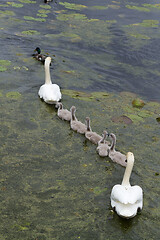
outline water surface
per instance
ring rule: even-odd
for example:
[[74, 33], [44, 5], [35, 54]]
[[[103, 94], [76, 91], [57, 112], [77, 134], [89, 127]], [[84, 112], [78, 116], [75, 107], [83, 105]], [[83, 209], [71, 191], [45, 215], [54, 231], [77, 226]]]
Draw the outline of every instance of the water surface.
[[[159, 225], [159, 145], [160, 141], [158, 117], [160, 107], [159, 102], [159, 62], [160, 58], [159, 49], [159, 16], [160, 7], [158, 1], [142, 1], [138, 3], [134, 1], [70, 1], [57, 1], [46, 5], [42, 1], [17, 0], [13, 1], [0, 1], [0, 18], [1, 48], [0, 67], [1, 75], [0, 82], [1, 86], [0, 95], [1, 106], [0, 111], [1, 120], [0, 133], [0, 199], [1, 222], [0, 227], [0, 239], [60, 239], [71, 240], [79, 239], [112, 240], [116, 239], [155, 240], [159, 239], [158, 229]], [[44, 67], [31, 56], [37, 46], [41, 47], [42, 52], [52, 57], [51, 76], [53, 80], [61, 86], [63, 97], [62, 101], [65, 107], [69, 109], [74, 104], [77, 108], [77, 117], [83, 122], [88, 115], [91, 119], [92, 129], [100, 134], [105, 129], [117, 135], [117, 149], [124, 153], [133, 151], [135, 158], [135, 164], [131, 178], [131, 184], [140, 185], [144, 192], [144, 205], [142, 213], [128, 221], [121, 219], [110, 209], [110, 193], [114, 184], [121, 183], [124, 172], [124, 168], [112, 162], [107, 158], [100, 158], [96, 152], [96, 146], [85, 140], [84, 136], [71, 131], [68, 123], [60, 120], [57, 116], [55, 108], [46, 104], [39, 99], [37, 94], [39, 87], [44, 83]], [[142, 109], [132, 108], [132, 101], [139, 96], [146, 104]], [[123, 115], [129, 117], [133, 123], [129, 124], [112, 121]]]

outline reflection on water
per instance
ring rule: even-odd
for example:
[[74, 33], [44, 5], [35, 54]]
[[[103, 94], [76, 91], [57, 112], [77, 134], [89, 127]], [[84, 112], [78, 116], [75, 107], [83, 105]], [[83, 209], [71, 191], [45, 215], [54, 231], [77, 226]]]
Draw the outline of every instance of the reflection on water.
[[[156, 120], [159, 113], [159, 103], [146, 101], [153, 100], [159, 101], [159, 59], [159, 1], [149, 2], [126, 1], [122, 3], [118, 1], [74, 1], [43, 4], [44, 1], [16, 0], [14, 1], [0, 1], [0, 11], [1, 55], [0, 59], [1, 85], [0, 95], [1, 105], [0, 149], [1, 169], [0, 179], [1, 201], [0, 205], [1, 213], [0, 236], [4, 239], [102, 239], [158, 239], [158, 196], [159, 170], [157, 166], [159, 158], [159, 124]], [[136, 161], [130, 183], [140, 185], [144, 191], [144, 207], [141, 214], [128, 221], [120, 218], [110, 209], [110, 193], [113, 185], [120, 183], [125, 169], [113, 163], [107, 158], [103, 159], [97, 155], [94, 145], [85, 140], [84, 136], [77, 134], [70, 130], [68, 123], [60, 120], [56, 114], [56, 109], [40, 101], [37, 94], [39, 87], [44, 81], [44, 69], [41, 63], [32, 58], [33, 51], [37, 46], [41, 47], [43, 53], [48, 54], [53, 58], [51, 69], [52, 81], [57, 83], [61, 86], [63, 93], [63, 104], [68, 109], [74, 104], [77, 108], [77, 116], [83, 122], [86, 116], [90, 116], [92, 128], [100, 134], [106, 128], [117, 135], [117, 148], [123, 152], [134, 151]], [[145, 98], [146, 104], [143, 109], [133, 108], [131, 104], [136, 95], [124, 91], [136, 93]], [[118, 117], [124, 114], [134, 122], [130, 125], [112, 122], [112, 117]]]

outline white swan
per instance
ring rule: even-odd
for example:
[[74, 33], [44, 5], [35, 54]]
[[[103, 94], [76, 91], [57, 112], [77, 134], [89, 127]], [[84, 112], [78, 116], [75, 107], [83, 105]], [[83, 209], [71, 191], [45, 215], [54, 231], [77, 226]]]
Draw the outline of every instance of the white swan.
[[77, 119], [75, 115], [76, 107], [74, 106], [72, 106], [70, 110], [71, 112], [71, 117], [70, 126], [73, 130], [79, 132], [77, 133], [86, 134], [84, 133], [88, 130], [87, 129], [86, 125], [79, 121]]
[[51, 104], [55, 104], [60, 100], [62, 96], [60, 91], [60, 87], [56, 84], [52, 84], [50, 74], [50, 68], [51, 58], [49, 57], [48, 56], [45, 60], [45, 65], [44, 63], [45, 71], [45, 84], [43, 84], [40, 88], [38, 93], [39, 97], [45, 101], [46, 103]]
[[99, 142], [98, 141], [98, 146], [96, 150], [97, 150], [98, 154], [102, 157], [104, 157], [108, 156], [109, 146], [108, 147], [109, 142], [105, 140], [108, 135], [107, 131], [104, 131], [102, 136], [103, 136]]
[[127, 164], [124, 175], [123, 180], [121, 185], [116, 185], [112, 188], [111, 197], [111, 206], [114, 208], [118, 215], [124, 218], [130, 218], [134, 217], [137, 213], [137, 211], [142, 210], [143, 204], [143, 193], [142, 188], [136, 185], [137, 186], [131, 186], [129, 181], [132, 170], [134, 163], [134, 157], [133, 153], [129, 152], [127, 154]]
[[60, 118], [63, 120], [70, 121], [71, 119], [71, 112], [69, 110], [65, 109], [63, 109], [63, 105], [61, 102], [56, 105], [58, 105], [58, 109], [57, 114], [59, 117]]
[[112, 141], [112, 142], [111, 146], [109, 150], [109, 154], [108, 154], [112, 161], [117, 163], [123, 166], [126, 166], [126, 161], [125, 163], [126, 159], [126, 155], [125, 155], [120, 152], [115, 150], [116, 141], [116, 137], [115, 134], [112, 133], [108, 135], [111, 137]]
[[85, 137], [90, 141], [95, 144], [99, 144], [98, 143], [102, 138], [103, 137], [99, 135], [95, 132], [92, 132], [90, 124], [90, 118], [88, 117], [86, 117], [86, 122], [87, 130], [85, 134]]

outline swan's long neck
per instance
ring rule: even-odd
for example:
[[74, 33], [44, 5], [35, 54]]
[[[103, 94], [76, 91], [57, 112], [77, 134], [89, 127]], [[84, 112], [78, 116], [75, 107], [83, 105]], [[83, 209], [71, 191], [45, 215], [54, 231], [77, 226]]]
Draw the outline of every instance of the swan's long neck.
[[44, 64], [45, 68], [45, 84], [52, 84], [50, 74], [50, 62], [45, 62], [45, 66]]
[[87, 131], [92, 131], [90, 125], [90, 119], [88, 118], [86, 119], [87, 127]]
[[112, 143], [110, 149], [111, 150], [113, 150], [114, 152], [116, 143], [116, 138], [113, 134], [111, 137], [112, 137]]
[[128, 187], [131, 186], [129, 181], [130, 179], [131, 173], [133, 168], [133, 164], [135, 163], [131, 162], [128, 162], [126, 168], [123, 178], [122, 182], [122, 186]]

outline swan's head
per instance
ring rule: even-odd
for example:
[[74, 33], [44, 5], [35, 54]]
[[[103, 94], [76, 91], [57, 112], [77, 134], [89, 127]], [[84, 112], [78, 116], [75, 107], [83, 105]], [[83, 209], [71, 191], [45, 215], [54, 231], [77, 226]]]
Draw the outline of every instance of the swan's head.
[[46, 63], [51, 63], [51, 57], [47, 57], [45, 60]]
[[37, 51], [38, 54], [42, 53], [41, 52], [41, 50], [38, 46], [34, 51], [35, 53]]
[[127, 165], [130, 164], [134, 164], [134, 154], [132, 152], [128, 152], [126, 156], [127, 160], [126, 158]]

